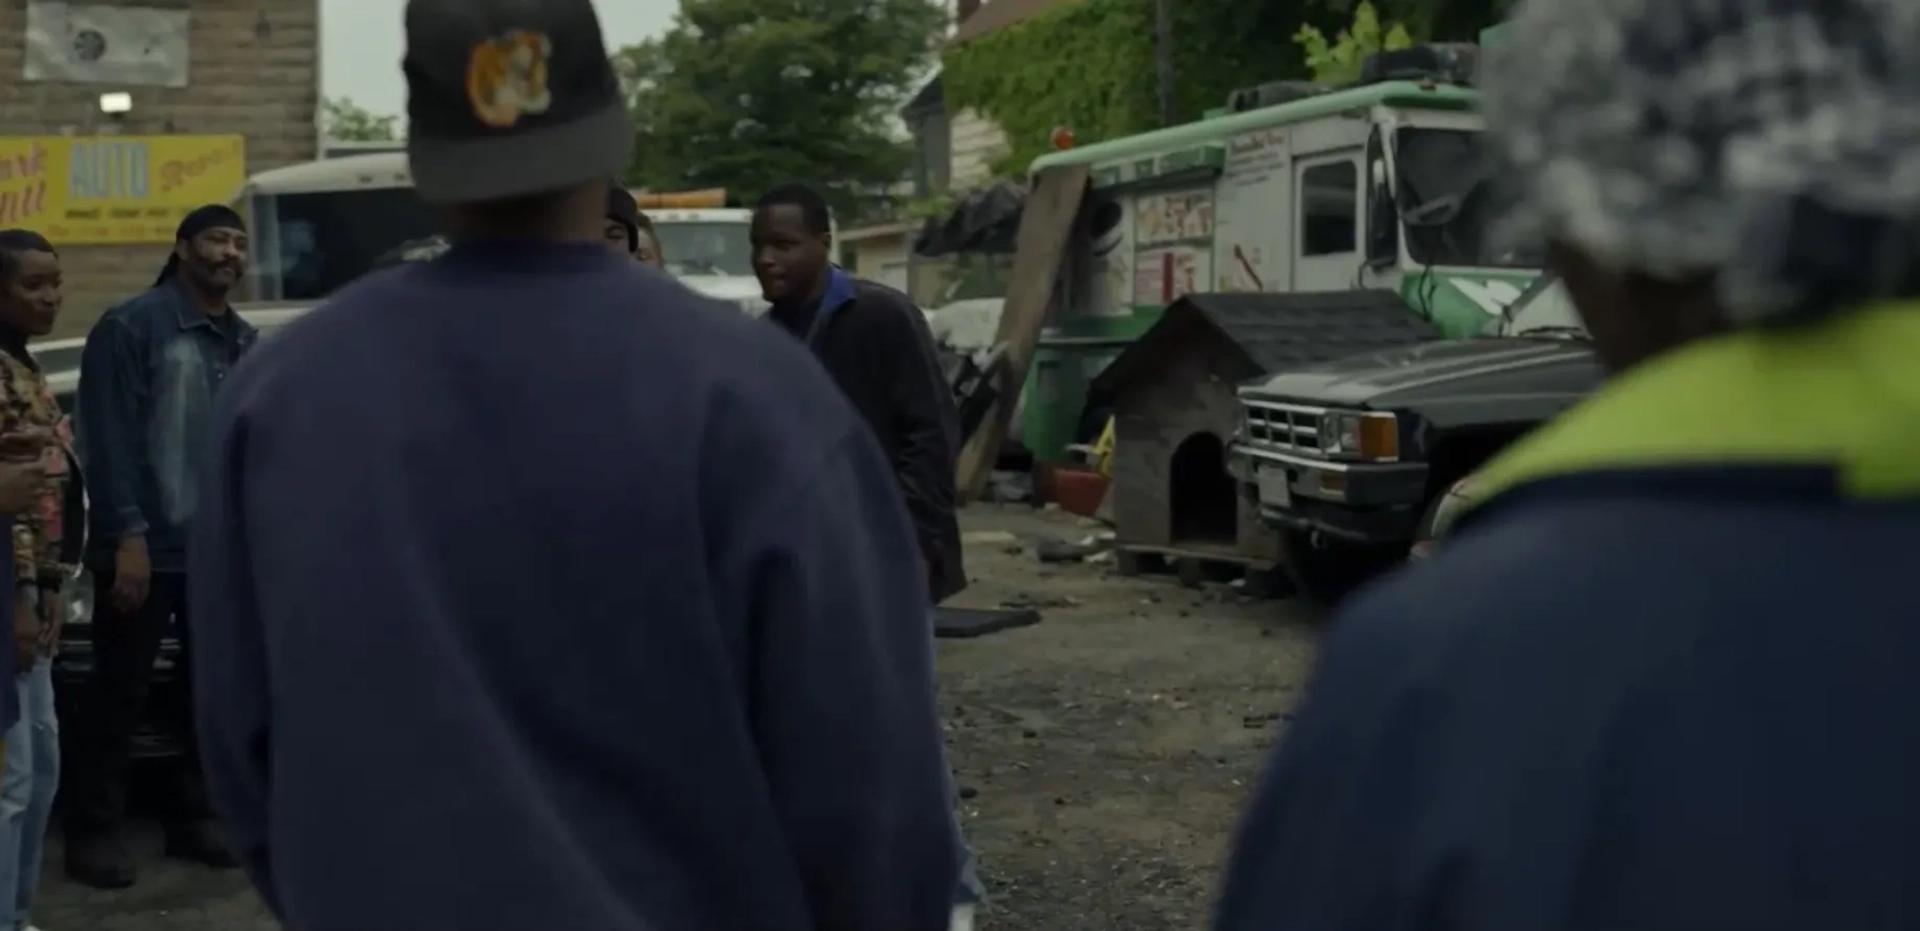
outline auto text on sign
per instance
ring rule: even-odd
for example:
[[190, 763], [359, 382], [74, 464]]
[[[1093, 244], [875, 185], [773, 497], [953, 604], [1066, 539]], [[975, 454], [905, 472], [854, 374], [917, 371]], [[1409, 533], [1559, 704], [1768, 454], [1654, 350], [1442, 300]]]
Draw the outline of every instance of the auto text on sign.
[[169, 241], [180, 218], [200, 204], [228, 202], [246, 181], [245, 141], [239, 136], [146, 136], [142, 137], [0, 137], [0, 223], [32, 229], [61, 244], [163, 243]]

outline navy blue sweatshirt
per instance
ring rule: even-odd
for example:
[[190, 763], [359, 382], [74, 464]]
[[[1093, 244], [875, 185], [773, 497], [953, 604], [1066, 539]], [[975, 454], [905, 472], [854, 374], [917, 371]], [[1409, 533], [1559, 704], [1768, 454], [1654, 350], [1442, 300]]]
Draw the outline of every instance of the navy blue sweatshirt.
[[1335, 619], [1309, 699], [1283, 738], [1241, 832], [1218, 913], [1217, 931], [1852, 931], [1920, 928], [1920, 586], [1920, 369], [1920, 303], [1813, 326], [1723, 337], [1638, 367], [1513, 449], [1474, 481], [1485, 502], [1466, 514], [1433, 559], [1360, 596]]
[[290, 327], [241, 364], [220, 397], [218, 447], [193, 533], [190, 570], [199, 732], [216, 809], [268, 904], [295, 931], [525, 931], [530, 930], [933, 931], [946, 928], [957, 870], [936, 713], [923, 571], [893, 473], [864, 425], [802, 346], [602, 246], [519, 243], [462, 244], [440, 259], [373, 275]]

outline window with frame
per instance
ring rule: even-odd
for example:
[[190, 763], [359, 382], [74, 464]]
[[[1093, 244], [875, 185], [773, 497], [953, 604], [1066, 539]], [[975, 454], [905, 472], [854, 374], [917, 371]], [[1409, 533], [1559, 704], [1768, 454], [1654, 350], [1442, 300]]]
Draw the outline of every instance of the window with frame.
[[1358, 251], [1358, 198], [1359, 176], [1358, 167], [1353, 161], [1339, 161], [1307, 167], [1300, 174], [1301, 223], [1300, 254], [1305, 257], [1353, 253]]
[[322, 299], [368, 272], [381, 255], [405, 242], [441, 231], [436, 209], [420, 200], [409, 186], [349, 191], [323, 191], [254, 196], [250, 205], [254, 235], [252, 281], [254, 295], [261, 300], [313, 301]]

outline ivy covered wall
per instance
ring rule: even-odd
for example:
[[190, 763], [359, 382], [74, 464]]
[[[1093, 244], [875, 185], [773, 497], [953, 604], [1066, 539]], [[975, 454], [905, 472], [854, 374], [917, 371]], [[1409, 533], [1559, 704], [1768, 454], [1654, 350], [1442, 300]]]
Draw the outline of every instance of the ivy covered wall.
[[[944, 94], [950, 114], [970, 107], [993, 119], [1007, 135], [1011, 150], [994, 168], [1001, 176], [1019, 176], [1035, 157], [1050, 151], [1053, 128], [1067, 126], [1082, 145], [1150, 130], [1159, 126], [1154, 40], [1154, 0], [1079, 0], [951, 49], [943, 55]], [[1177, 122], [1186, 122], [1224, 104], [1231, 91], [1271, 81], [1310, 78], [1301, 43], [1294, 41], [1304, 25], [1332, 37], [1352, 23], [1361, 0], [1180, 0], [1175, 4], [1174, 61]], [[1380, 20], [1404, 25], [1412, 40], [1472, 41], [1481, 29], [1497, 21], [1510, 0], [1376, 0]]]
[[[1154, 41], [1154, 0], [1079, 0], [947, 51], [943, 57], [943, 88], [950, 114], [972, 107], [995, 121], [1006, 134], [1012, 151], [994, 167], [1003, 177], [1020, 175], [1034, 158], [1051, 150], [1052, 129], [1067, 126], [1082, 145], [1150, 130], [1159, 126]], [[1175, 95], [1177, 121], [1185, 122], [1222, 105], [1233, 90], [1270, 81], [1307, 77], [1302, 52], [1293, 37], [1303, 22], [1334, 30], [1345, 24], [1345, 14], [1318, 3], [1276, 3], [1269, 0], [1183, 0], [1175, 6]]]

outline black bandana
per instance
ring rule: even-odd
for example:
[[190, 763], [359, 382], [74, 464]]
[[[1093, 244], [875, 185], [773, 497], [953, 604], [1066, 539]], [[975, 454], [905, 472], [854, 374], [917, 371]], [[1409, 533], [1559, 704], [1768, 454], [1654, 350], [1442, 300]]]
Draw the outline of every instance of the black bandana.
[[[227, 228], [244, 231], [246, 227], [244, 221], [236, 211], [224, 205], [211, 204], [194, 209], [183, 218], [176, 230], [175, 245], [183, 241], [189, 241], [210, 229]], [[154, 287], [169, 281], [177, 273], [179, 262], [178, 252], [170, 252], [169, 257], [155, 281]]]

